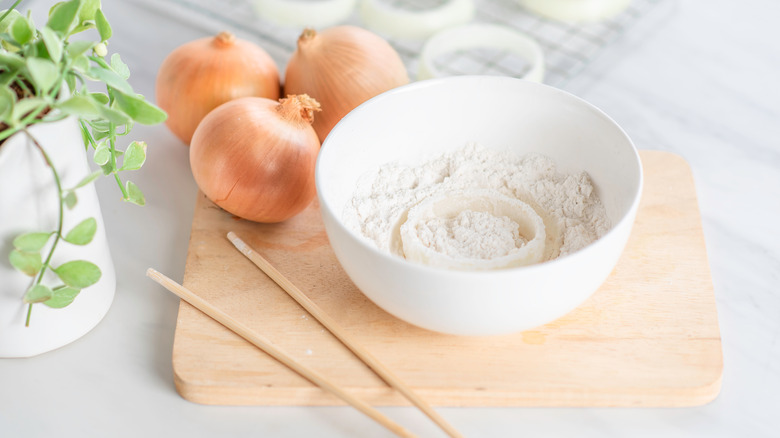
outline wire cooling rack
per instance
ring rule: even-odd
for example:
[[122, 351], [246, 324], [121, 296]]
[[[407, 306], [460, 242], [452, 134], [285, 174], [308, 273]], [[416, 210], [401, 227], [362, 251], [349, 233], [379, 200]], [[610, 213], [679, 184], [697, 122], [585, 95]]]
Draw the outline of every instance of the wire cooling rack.
[[[474, 22], [503, 24], [533, 37], [542, 48], [545, 58], [545, 83], [561, 87], [581, 72], [594, 60], [666, 0], [632, 0], [629, 6], [615, 18], [592, 24], [569, 24], [544, 18], [522, 8], [517, 0], [474, 0], [477, 7]], [[281, 25], [263, 18], [253, 9], [252, 0], [135, 0], [180, 20], [190, 20], [208, 28], [231, 29], [255, 40], [283, 67], [294, 48], [302, 28]], [[437, 69], [446, 75], [477, 74], [522, 76], [530, 66], [526, 60], [507, 52], [489, 49], [478, 49], [448, 53], [432, 60]], [[417, 77], [418, 58], [425, 40], [411, 40], [387, 38], [401, 56], [412, 79]], [[419, 10], [433, 7], [447, 0], [385, 0], [397, 8]], [[355, 10], [343, 23], [365, 26]]]

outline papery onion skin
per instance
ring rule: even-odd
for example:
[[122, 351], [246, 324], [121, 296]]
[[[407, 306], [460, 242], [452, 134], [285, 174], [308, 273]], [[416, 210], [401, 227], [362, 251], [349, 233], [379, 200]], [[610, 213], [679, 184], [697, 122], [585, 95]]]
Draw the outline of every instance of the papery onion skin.
[[409, 78], [402, 60], [389, 43], [374, 33], [358, 27], [345, 25], [329, 28], [318, 33], [311, 29], [305, 29], [298, 41], [298, 46], [288, 63], [285, 74], [284, 91], [288, 94], [307, 94], [321, 102], [323, 110], [314, 121], [313, 126], [322, 142], [334, 126], [350, 111], [372, 97], [396, 87], [409, 83]]
[[186, 144], [190, 143], [193, 134], [198, 124], [211, 110], [224, 103], [237, 98], [250, 96], [263, 97], [275, 100], [280, 96], [280, 80], [278, 68], [268, 53], [260, 47], [250, 42], [236, 38], [228, 32], [223, 32], [215, 37], [203, 38], [186, 43], [171, 52], [164, 60], [159, 70], [156, 81], [156, 103], [169, 114], [166, 124], [173, 133]]
[[311, 201], [315, 194], [314, 170], [320, 143], [310, 123], [305, 117], [281, 111], [279, 102], [263, 98], [246, 97], [234, 100], [219, 106], [205, 117], [193, 135], [190, 151], [190, 161], [193, 174], [197, 184], [207, 197], [223, 209], [239, 217], [253, 221], [270, 223], [283, 221], [302, 211]]

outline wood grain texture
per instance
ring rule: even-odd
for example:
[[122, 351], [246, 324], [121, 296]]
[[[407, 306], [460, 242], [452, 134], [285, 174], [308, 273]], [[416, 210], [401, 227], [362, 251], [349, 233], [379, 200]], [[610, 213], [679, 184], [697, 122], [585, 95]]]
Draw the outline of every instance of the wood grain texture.
[[[430, 403], [439, 406], [688, 406], [704, 404], [719, 394], [722, 372], [722, 354], [713, 289], [690, 166], [681, 157], [665, 152], [641, 151], [646, 183], [633, 233], [616, 268], [601, 288], [590, 299], [566, 316], [536, 329], [511, 335], [487, 337], [466, 337], [438, 334], [411, 326], [385, 313], [364, 297], [343, 272], [328, 243], [316, 202], [295, 218], [280, 224], [258, 224], [234, 218], [198, 194], [183, 285], [275, 343], [302, 362], [374, 405], [409, 405], [407, 401], [373, 374], [369, 369], [228, 241], [225, 233], [232, 230], [265, 257], [358, 341]], [[173, 349], [173, 365], [176, 388], [184, 398], [198, 403], [238, 405], [340, 405], [341, 401], [302, 378], [185, 302], [180, 307]]]

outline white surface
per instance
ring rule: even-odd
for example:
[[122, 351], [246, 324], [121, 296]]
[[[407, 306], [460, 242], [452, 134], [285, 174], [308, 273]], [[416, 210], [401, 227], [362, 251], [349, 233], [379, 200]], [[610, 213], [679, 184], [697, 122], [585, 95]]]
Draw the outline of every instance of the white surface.
[[[316, 168], [317, 193], [327, 234], [337, 258], [352, 281], [369, 299], [391, 314], [420, 327], [449, 334], [472, 335], [504, 334], [530, 329], [563, 316], [587, 299], [605, 280], [617, 262], [633, 225], [642, 185], [641, 168], [636, 149], [619, 126], [601, 112], [580, 99], [552, 87], [513, 78], [481, 76], [460, 76], [418, 82], [388, 91], [353, 110], [336, 125], [322, 145]], [[599, 240], [581, 250], [538, 265], [489, 272], [448, 270], [410, 262], [383, 250], [360, 233], [358, 225], [350, 225], [360, 214], [343, 215], [364, 175], [391, 161], [416, 167], [438, 155], [460, 148], [471, 142], [519, 157], [536, 152], [551, 157], [560, 172], [587, 171], [614, 226]], [[428, 191], [440, 196], [443, 190], [469, 185], [455, 175], [452, 180]], [[474, 188], [501, 189], [501, 182], [472, 182]], [[532, 190], [529, 197], [548, 210], [554, 209]], [[521, 185], [508, 179], [506, 186], [509, 193]], [[398, 200], [418, 197], [397, 196]], [[400, 237], [392, 233], [391, 241]], [[411, 221], [414, 209], [408, 213]]]
[[[722, 392], [714, 402], [702, 407], [675, 409], [597, 409], [447, 408], [439, 411], [468, 437], [548, 436], [563, 437], [775, 437], [780, 429], [780, 238], [777, 228], [780, 212], [780, 89], [776, 83], [780, 68], [780, 3], [773, 0], [711, 1], [679, 0], [666, 21], [625, 41], [569, 88], [607, 112], [622, 125], [640, 148], [669, 150], [683, 155], [691, 163], [697, 186], [720, 321], [725, 366]], [[118, 273], [117, 297], [105, 320], [89, 334], [65, 348], [31, 359], [0, 360], [0, 434], [4, 437], [217, 437], [387, 437], [391, 436], [351, 408], [249, 407], [220, 407], [195, 405], [180, 398], [172, 385], [171, 354], [178, 300], [143, 276], [149, 265], [179, 280], [182, 276], [196, 191], [187, 165], [188, 151], [163, 127], [137, 127], [133, 137], [149, 141], [149, 161], [134, 179], [146, 192], [148, 205], [142, 208], [122, 203], [112, 180], [101, 181], [98, 188]], [[120, 51], [134, 73], [130, 80], [144, 95], [153, 96], [154, 75], [165, 54], [181, 43], [205, 35], [204, 29], [185, 29], [169, 19], [121, 0], [103, 1], [115, 33], [110, 50]], [[423, 437], [443, 436], [425, 417], [409, 407], [380, 409]]]

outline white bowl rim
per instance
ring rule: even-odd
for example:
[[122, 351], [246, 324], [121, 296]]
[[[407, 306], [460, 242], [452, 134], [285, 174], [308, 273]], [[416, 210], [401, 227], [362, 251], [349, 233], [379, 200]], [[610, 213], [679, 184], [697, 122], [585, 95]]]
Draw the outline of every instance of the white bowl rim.
[[[418, 81], [389, 90], [366, 101], [351, 111], [336, 124], [324, 141], [317, 159], [315, 169], [315, 182], [320, 209], [326, 209], [336, 220], [337, 226], [348, 234], [353, 236], [361, 247], [379, 255], [383, 260], [395, 265], [399, 264], [407, 268], [424, 273], [440, 275], [445, 274], [461, 278], [507, 277], [516, 275], [520, 272], [531, 272], [558, 269], [558, 265], [567, 265], [587, 256], [596, 249], [607, 244], [618, 228], [632, 225], [625, 223], [633, 220], [633, 214], [638, 208], [644, 184], [643, 168], [638, 151], [632, 140], [618, 123], [598, 107], [575, 95], [560, 89], [544, 84], [514, 77], [483, 75], [459, 75]], [[417, 263], [381, 250], [344, 225], [341, 218], [322, 195], [321, 161], [323, 155], [328, 153], [327, 145], [333, 137], [333, 133], [338, 133], [352, 116], [363, 107], [373, 105], [395, 94], [411, 92], [417, 89], [438, 85], [443, 82], [474, 81], [475, 80], [489, 80], [513, 82], [520, 81], [531, 87], [540, 87], [574, 100], [615, 127], [628, 143], [631, 148], [638, 171], [637, 187], [631, 205], [605, 235], [583, 248], [551, 260], [530, 265], [494, 270], [454, 270]]]

